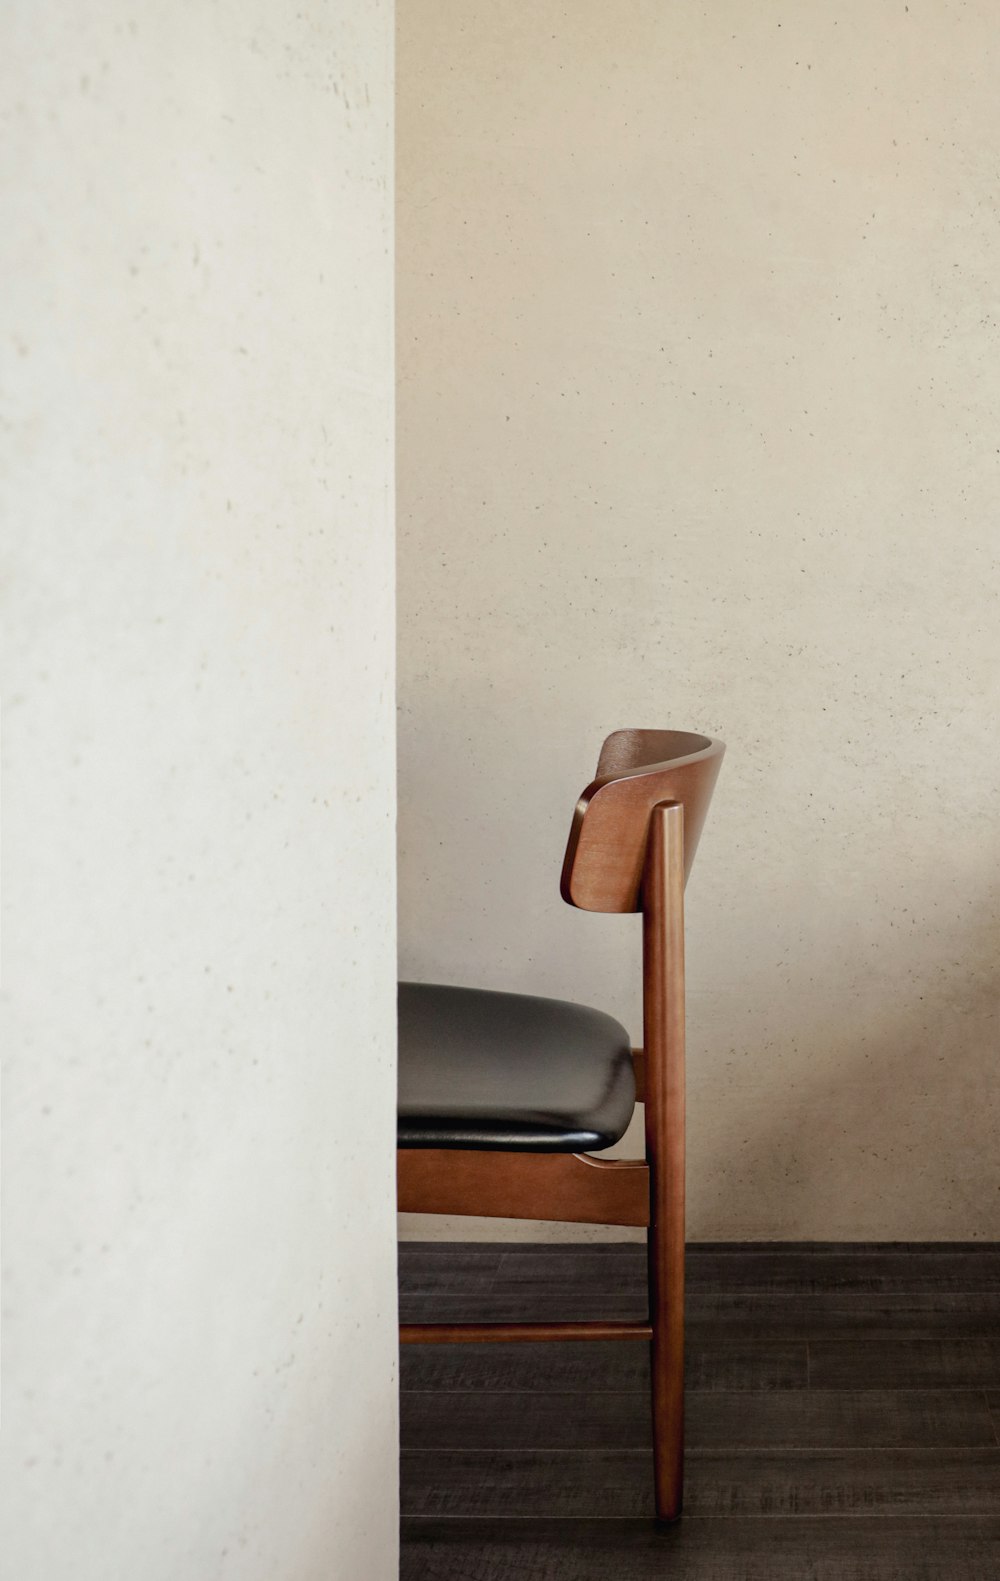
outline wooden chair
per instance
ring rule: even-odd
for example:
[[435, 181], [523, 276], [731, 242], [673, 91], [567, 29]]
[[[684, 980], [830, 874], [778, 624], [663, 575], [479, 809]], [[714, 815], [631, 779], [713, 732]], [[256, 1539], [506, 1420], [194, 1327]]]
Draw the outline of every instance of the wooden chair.
[[[685, 1070], [683, 894], [724, 751], [721, 741], [678, 731], [620, 730], [604, 741], [595, 777], [575, 808], [562, 874], [562, 898], [584, 911], [643, 912], [643, 1049], [631, 1049], [623, 1027], [599, 1011], [546, 999], [432, 985], [400, 984], [399, 1210], [647, 1226], [649, 1313], [647, 1321], [401, 1324], [401, 1342], [650, 1340], [656, 1516], [673, 1521], [681, 1512], [683, 1467]], [[637, 1099], [645, 1103], [645, 1157], [637, 1161], [591, 1157], [623, 1135]]]

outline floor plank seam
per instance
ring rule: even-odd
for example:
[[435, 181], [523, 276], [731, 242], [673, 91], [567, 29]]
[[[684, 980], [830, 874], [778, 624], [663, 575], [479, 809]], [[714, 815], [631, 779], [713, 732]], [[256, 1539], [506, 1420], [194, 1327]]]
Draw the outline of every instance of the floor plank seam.
[[[855, 1513], [849, 1511], [777, 1513], [735, 1512], [731, 1514], [689, 1512], [685, 1510], [682, 1518], [685, 1525], [697, 1522], [733, 1523], [756, 1522], [765, 1523], [851, 1521], [925, 1523], [931, 1528], [945, 1522], [977, 1524], [997, 1518], [981, 1514], [944, 1513], [931, 1515], [901, 1514], [898, 1510], [876, 1511], [866, 1510]], [[458, 1523], [488, 1527], [499, 1523], [532, 1526], [538, 1523], [576, 1525], [595, 1522], [645, 1527], [656, 1525], [655, 1516], [630, 1516], [590, 1514], [586, 1516], [549, 1514], [544, 1516], [511, 1514], [480, 1516], [440, 1513], [404, 1513], [401, 1518], [403, 1522]], [[667, 1523], [665, 1531], [680, 1530], [680, 1522], [676, 1528]]]
[[[993, 1443], [957, 1443], [920, 1448], [890, 1443], [838, 1443], [831, 1445], [788, 1443], [773, 1443], [749, 1448], [721, 1448], [714, 1450], [688, 1449], [686, 1455], [687, 1461], [718, 1461], [722, 1459], [785, 1459], [789, 1455], [811, 1455], [815, 1458], [833, 1459], [837, 1456], [866, 1455], [897, 1459], [904, 1455], [923, 1455], [926, 1461], [937, 1461], [945, 1455], [952, 1459], [962, 1456], [980, 1461], [987, 1455], [997, 1455], [998, 1446]], [[581, 1443], [580, 1447], [567, 1450], [566, 1445], [538, 1443], [530, 1448], [501, 1448], [459, 1448], [452, 1450], [432, 1445], [425, 1450], [415, 1443], [399, 1451], [401, 1456], [437, 1455], [442, 1459], [452, 1456], [467, 1460], [473, 1455], [489, 1455], [504, 1459], [530, 1459], [542, 1455], [558, 1456], [566, 1461], [604, 1456], [615, 1459], [634, 1458], [651, 1459], [652, 1449], [638, 1443], [625, 1447], [608, 1448]]]
[[[985, 1385], [981, 1383], [932, 1385], [907, 1385], [896, 1388], [890, 1385], [831, 1385], [778, 1389], [770, 1386], [711, 1388], [688, 1388], [685, 1392], [686, 1398], [712, 1398], [725, 1393], [744, 1397], [763, 1396], [773, 1397], [779, 1394], [878, 1395], [889, 1393], [896, 1395], [938, 1393], [945, 1395], [983, 1395], [987, 1390], [1000, 1389], [1000, 1378]], [[464, 1387], [400, 1388], [400, 1394], [406, 1396], [430, 1395], [463, 1398], [485, 1394], [509, 1397], [521, 1395], [529, 1399], [538, 1392], [536, 1387], [506, 1389], [476, 1384]], [[596, 1387], [588, 1381], [586, 1395], [647, 1397], [649, 1388]], [[584, 1391], [556, 1387], [550, 1392], [577, 1395]], [[992, 1408], [991, 1413], [996, 1426], [997, 1410]]]

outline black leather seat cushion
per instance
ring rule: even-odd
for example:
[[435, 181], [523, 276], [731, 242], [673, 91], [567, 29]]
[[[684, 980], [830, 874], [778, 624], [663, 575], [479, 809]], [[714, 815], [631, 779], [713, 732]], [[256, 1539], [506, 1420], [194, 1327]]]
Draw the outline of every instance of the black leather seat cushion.
[[399, 1101], [398, 1142], [401, 1147], [424, 1147], [576, 1152], [606, 1149], [622, 1136], [634, 1111], [635, 1089], [629, 1037], [621, 1025], [601, 1011], [557, 1000], [449, 986], [403, 983], [399, 984]]

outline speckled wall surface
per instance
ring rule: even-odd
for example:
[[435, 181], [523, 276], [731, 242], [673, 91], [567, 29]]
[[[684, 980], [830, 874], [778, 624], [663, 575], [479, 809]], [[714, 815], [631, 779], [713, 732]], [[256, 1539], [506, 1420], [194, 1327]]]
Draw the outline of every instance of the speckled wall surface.
[[[996, 783], [1000, 766], [1000, 328], [997, 316], [1000, 32], [992, 3], [695, 4], [401, 0], [399, 40], [398, 241], [402, 965], [405, 975], [551, 993], [608, 1007], [640, 1035], [637, 930], [633, 921], [576, 915], [559, 902], [556, 878], [574, 799], [591, 774], [602, 735], [620, 725], [675, 726], [721, 735], [730, 748], [689, 891], [690, 1234], [694, 1237], [1000, 1237], [1000, 821]], [[495, 1227], [430, 1222], [406, 1233], [497, 1233]]]
[[391, 6], [379, 3], [55, 4], [16, 2], [5, 16], [4, 401], [5, 1110], [4, 1573], [12, 1581], [383, 1581], [396, 1574], [392, 597]]

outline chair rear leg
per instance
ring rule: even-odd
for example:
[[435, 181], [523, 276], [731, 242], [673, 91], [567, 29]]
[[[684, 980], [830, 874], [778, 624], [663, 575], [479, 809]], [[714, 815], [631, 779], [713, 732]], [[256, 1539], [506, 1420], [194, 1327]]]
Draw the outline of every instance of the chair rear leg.
[[651, 1343], [651, 1378], [655, 1503], [657, 1519], [670, 1522], [680, 1517], [683, 1499], [684, 1448], [684, 1252], [683, 1219], [679, 1227], [670, 1220], [652, 1224], [647, 1232], [649, 1300], [653, 1333]]
[[683, 1493], [684, 1403], [685, 1116], [684, 922], [683, 917], [684, 855], [683, 806], [675, 803], [656, 805], [650, 819], [643, 887], [643, 983], [645, 1050], [645, 1120], [647, 1160], [650, 1168], [650, 1226], [647, 1234], [650, 1317], [652, 1328], [652, 1407], [656, 1515], [661, 1521], [675, 1521], [681, 1513]]

